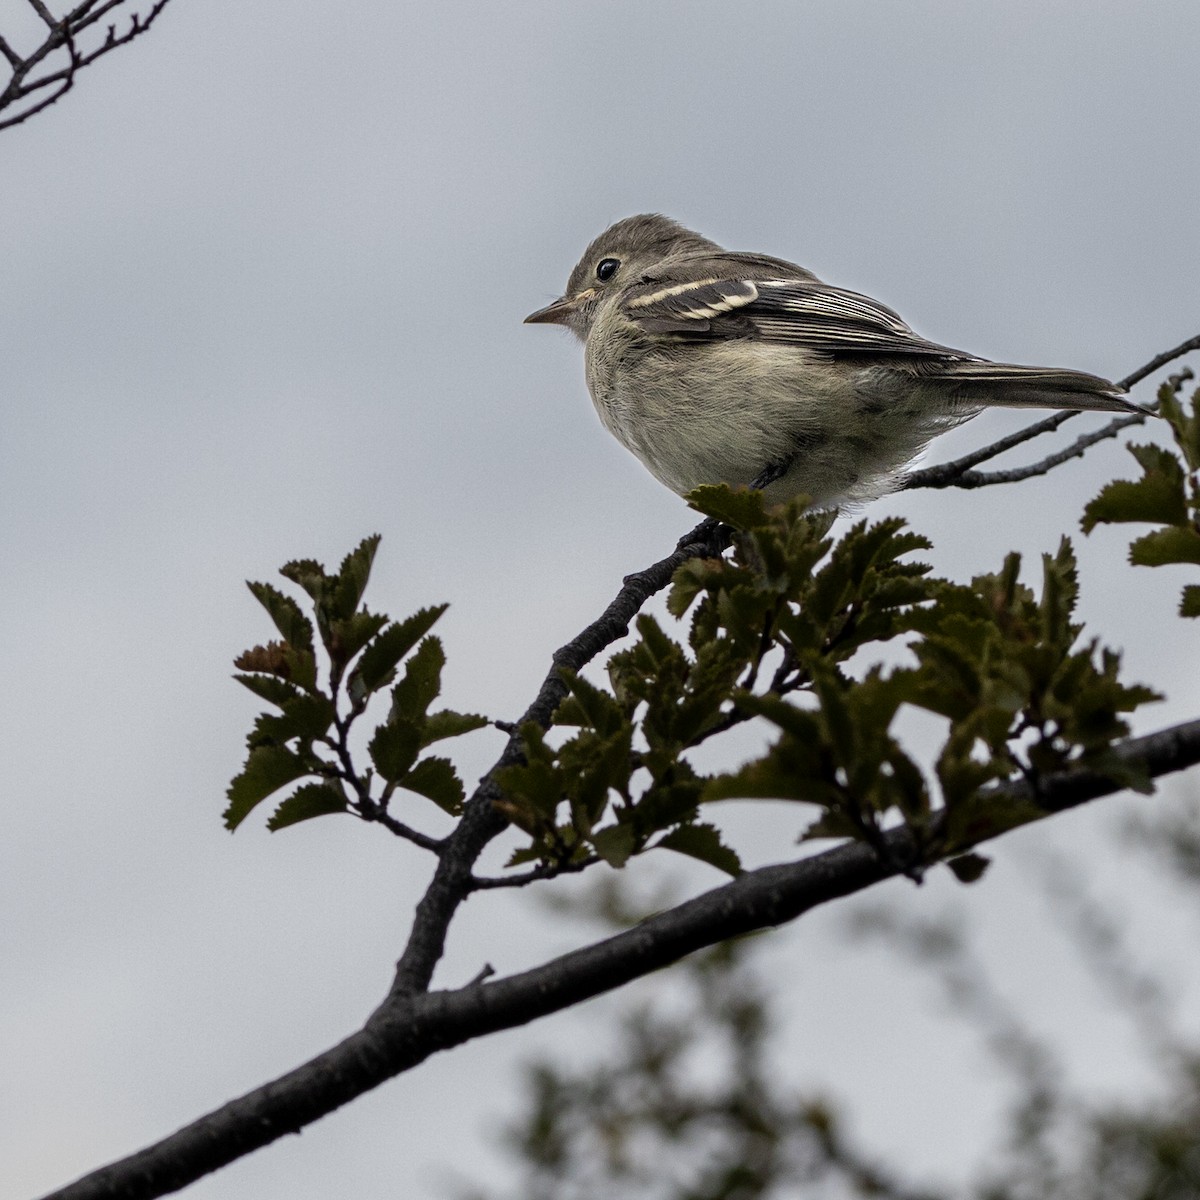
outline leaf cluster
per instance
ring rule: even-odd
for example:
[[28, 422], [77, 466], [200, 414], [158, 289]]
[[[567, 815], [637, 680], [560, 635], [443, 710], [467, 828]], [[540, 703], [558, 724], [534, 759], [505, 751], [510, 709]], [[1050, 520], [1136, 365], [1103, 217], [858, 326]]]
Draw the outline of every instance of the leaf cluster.
[[[465, 790], [452, 764], [446, 758], [420, 755], [430, 744], [485, 726], [487, 718], [448, 710], [429, 711], [440, 692], [445, 655], [440, 640], [429, 632], [448, 606], [425, 608], [398, 622], [368, 610], [361, 603], [380, 538], [366, 538], [332, 574], [314, 560], [292, 561], [279, 572], [306, 595], [311, 618], [297, 601], [269, 583], [247, 584], [273, 621], [279, 638], [245, 651], [235, 659], [236, 679], [277, 711], [261, 713], [247, 738], [247, 761], [229, 786], [225, 823], [232, 831], [262, 801], [292, 783], [301, 784], [278, 804], [267, 825], [273, 831], [320, 815], [349, 811], [366, 820], [387, 821], [389, 802], [397, 787], [421, 795], [451, 814], [459, 812]], [[391, 687], [389, 715], [375, 730], [367, 745], [373, 767], [361, 773], [354, 768], [349, 732], [376, 694]]]
[[[680, 620], [691, 615], [686, 642], [646, 614], [636, 621], [637, 639], [607, 664], [611, 692], [573, 674], [554, 724], [575, 730], [557, 744], [532, 725], [522, 730], [527, 761], [499, 772], [504, 812], [531, 837], [513, 860], [574, 865], [596, 856], [617, 867], [650, 848], [674, 849], [734, 873], [739, 863], [711, 824], [700, 819], [703, 805], [732, 797], [795, 800], [821, 809], [805, 836], [858, 838], [883, 850], [884, 827], [900, 818], [914, 832], [918, 858], [904, 870], [959, 850], [1034, 815], [990, 794], [987, 785], [1019, 775], [1029, 778], [1078, 766], [1116, 772], [1109, 747], [1129, 730], [1121, 715], [1156, 697], [1153, 691], [1119, 682], [1119, 655], [1081, 638], [1082, 628], [1072, 620], [1079, 587], [1070, 542], [1044, 558], [1041, 596], [1019, 582], [1020, 557], [1010, 554], [1000, 571], [960, 585], [931, 576], [929, 566], [910, 557], [930, 545], [898, 519], [857, 523], [838, 540], [828, 537], [829, 517], [806, 512], [801, 501], [768, 510], [760, 493], [714, 486], [692, 493], [693, 505], [735, 529], [733, 556], [689, 561], [675, 575], [667, 607]], [[689, 753], [707, 740], [756, 717], [775, 731], [767, 751], [733, 771], [704, 776]], [[947, 735], [931, 776], [904, 750], [892, 727], [905, 704], [945, 719]], [[850, 659], [903, 635], [916, 665], [850, 671]], [[978, 878], [981, 862], [968, 858], [957, 864], [960, 878]]]
[[[1129, 559], [1132, 565], [1153, 566], [1176, 564], [1200, 565], [1200, 388], [1193, 392], [1188, 414], [1179, 396], [1184, 379], [1191, 373], [1184, 372], [1163, 384], [1159, 392], [1159, 412], [1168, 421], [1175, 444], [1174, 450], [1153, 444], [1130, 444], [1127, 448], [1142, 469], [1140, 479], [1112, 481], [1087, 505], [1080, 525], [1087, 534], [1098, 524], [1125, 523], [1149, 523], [1160, 527], [1135, 539], [1129, 547]], [[1185, 617], [1200, 617], [1200, 584], [1187, 584], [1183, 589], [1179, 613]]]

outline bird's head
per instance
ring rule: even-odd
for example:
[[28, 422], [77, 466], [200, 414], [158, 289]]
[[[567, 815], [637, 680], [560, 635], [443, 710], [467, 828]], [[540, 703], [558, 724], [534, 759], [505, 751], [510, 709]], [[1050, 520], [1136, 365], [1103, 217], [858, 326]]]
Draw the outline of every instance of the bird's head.
[[567, 326], [582, 339], [586, 339], [597, 310], [603, 299], [635, 282], [649, 269], [666, 258], [685, 253], [720, 250], [716, 244], [667, 217], [657, 214], [641, 214], [617, 221], [591, 243], [569, 277], [563, 297], [525, 317], [525, 323], [552, 323]]

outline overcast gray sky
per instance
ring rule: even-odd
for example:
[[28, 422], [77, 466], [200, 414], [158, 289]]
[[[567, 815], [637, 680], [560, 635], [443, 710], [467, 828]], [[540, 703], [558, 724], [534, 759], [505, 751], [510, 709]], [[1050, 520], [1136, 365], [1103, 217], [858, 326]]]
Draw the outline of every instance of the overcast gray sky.
[[[31, 1196], [138, 1147], [325, 1048], [360, 1022], [381, 996], [429, 865], [376, 830], [328, 819], [271, 837], [256, 817], [231, 838], [219, 817], [256, 702], [229, 680], [231, 656], [270, 631], [243, 585], [299, 555], [336, 560], [368, 532], [384, 534], [371, 595], [394, 616], [446, 599], [447, 701], [509, 719], [521, 712], [555, 648], [600, 610], [625, 573], [659, 557], [689, 525], [689, 512], [599, 428], [573, 339], [519, 321], [558, 293], [585, 243], [618, 216], [659, 209], [730, 246], [784, 256], [893, 305], [925, 336], [996, 358], [1076, 367], [1115, 377], [1200, 329], [1195, 0], [1155, 3], [485, 3], [312, 5], [175, 0], [150, 36], [91, 68], [59, 107], [0, 137], [0, 561], [0, 720], [5, 829], [0, 849], [0, 1193]], [[772, 960], [796, 1017], [785, 1041], [796, 1078], [849, 1101], [863, 1137], [929, 1171], [961, 1171], [982, 1144], [997, 1102], [972, 1041], [895, 961], [847, 944], [832, 911], [776, 937]], [[533, 1049], [566, 1048], [593, 1027], [603, 1004], [445, 1055], [304, 1132], [193, 1186], [196, 1199], [439, 1196], [451, 1169], [485, 1178], [499, 1169], [492, 1138], [515, 1101], [514, 1062]], [[1127, 1033], [1081, 1012], [1088, 983], [1062, 963], [1035, 880], [1039, 834], [1006, 842], [982, 887], [888, 885], [896, 903], [968, 912], [1002, 978], [1052, 1034], [1070, 1033], [1074, 1068], [1099, 1087], [1142, 1082]], [[904, 513], [936, 541], [938, 569], [963, 575], [996, 568], [1005, 550], [1050, 551], [1097, 487], [1131, 460], [1112, 446], [1014, 494], [904, 495], [871, 510]], [[1180, 579], [1124, 567], [1121, 534], [1100, 532], [1082, 546], [1086, 617], [1173, 698], [1141, 719], [1144, 728], [1197, 713], [1197, 633], [1172, 617]], [[487, 896], [466, 906], [438, 983], [465, 982], [487, 960], [506, 973], [581, 939], [519, 896]], [[789, 855], [797, 814], [756, 808], [731, 820], [752, 861]], [[1055, 846], [1088, 857], [1124, 807], [1117, 801], [1054, 823]], [[1133, 909], [1153, 961], [1171, 964], [1195, 928]], [[1116, 896], [1155, 896], [1155, 881], [1105, 856], [1096, 886]], [[991, 414], [942, 439], [934, 454], [962, 452], [1020, 423]], [[459, 756], [469, 779], [488, 766], [500, 735], [479, 734]], [[0, 0], [0, 25], [24, 11], [22, 0]]]

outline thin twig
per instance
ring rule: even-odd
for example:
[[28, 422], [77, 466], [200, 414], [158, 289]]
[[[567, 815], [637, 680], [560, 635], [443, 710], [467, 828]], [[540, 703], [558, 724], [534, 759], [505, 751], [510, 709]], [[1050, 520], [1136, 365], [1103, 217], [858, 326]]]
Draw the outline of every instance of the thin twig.
[[541, 864], [526, 871], [499, 877], [487, 877], [471, 876], [471, 887], [473, 891], [520, 887], [539, 881], [552, 879], [567, 874], [578, 873], [599, 862], [599, 858], [593, 855], [580, 860], [561, 864]]
[[394, 817], [378, 804], [374, 804], [370, 807], [360, 806], [358, 816], [367, 823], [378, 823], [395, 835], [436, 854], [440, 854], [445, 850], [446, 838], [435, 838], [411, 827]]
[[[29, 103], [13, 115], [0, 120], [0, 130], [20, 124], [57, 102], [73, 87], [77, 73], [97, 59], [147, 32], [170, 0], [158, 0], [144, 13], [132, 12], [126, 32], [118, 34], [115, 26], [110, 25], [106, 36], [90, 49], [80, 49], [77, 43], [78, 36], [126, 0], [85, 0], [60, 19], [56, 19], [42, 0], [29, 0], [30, 5], [47, 27], [47, 34], [37, 48], [23, 55], [7, 40], [0, 36], [0, 54], [11, 69], [11, 76], [0, 92], [0, 111], [16, 108], [39, 92], [49, 92], [34, 103]], [[43, 70], [43, 64], [62, 49], [67, 51], [67, 65]]]
[[[1074, 410], [1056, 413], [1017, 432], [953, 461], [912, 472], [905, 478], [898, 490], [953, 487], [974, 488], [999, 483], [1013, 482], [1043, 473], [1083, 453], [1090, 446], [1113, 436], [1130, 425], [1144, 422], [1145, 417], [1138, 414], [1119, 417], [1100, 430], [1081, 438], [1065, 451], [1052, 455], [1028, 468], [1018, 468], [1019, 474], [1007, 472], [979, 473], [970, 469], [1041, 435], [1054, 431], [1080, 413]], [[1163, 366], [1200, 347], [1200, 334], [1151, 359], [1120, 381], [1120, 386], [1127, 390]]]
[[[1132, 426], [1145, 424], [1148, 414], [1132, 414], [1114, 419], [1099, 429], [1079, 437], [1067, 447], [1031, 464], [1012, 469], [987, 472], [965, 471], [942, 483], [904, 484], [906, 488], [910, 486], [943, 487], [951, 486], [966, 489], [1018, 482], [1044, 474], [1072, 459], [1082, 457], [1087, 449], [1101, 441], [1116, 437], [1121, 431]], [[1074, 411], [1065, 416], [1076, 416]]]

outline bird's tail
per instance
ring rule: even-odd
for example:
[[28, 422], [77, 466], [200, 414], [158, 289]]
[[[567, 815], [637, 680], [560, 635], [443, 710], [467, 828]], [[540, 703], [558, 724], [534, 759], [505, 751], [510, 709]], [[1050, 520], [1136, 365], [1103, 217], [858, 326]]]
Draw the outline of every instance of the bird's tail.
[[949, 365], [940, 373], [940, 380], [955, 387], [964, 401], [985, 406], [1024, 407], [1142, 413], [1147, 411], [1126, 398], [1126, 389], [1100, 377], [1078, 371], [967, 360]]

